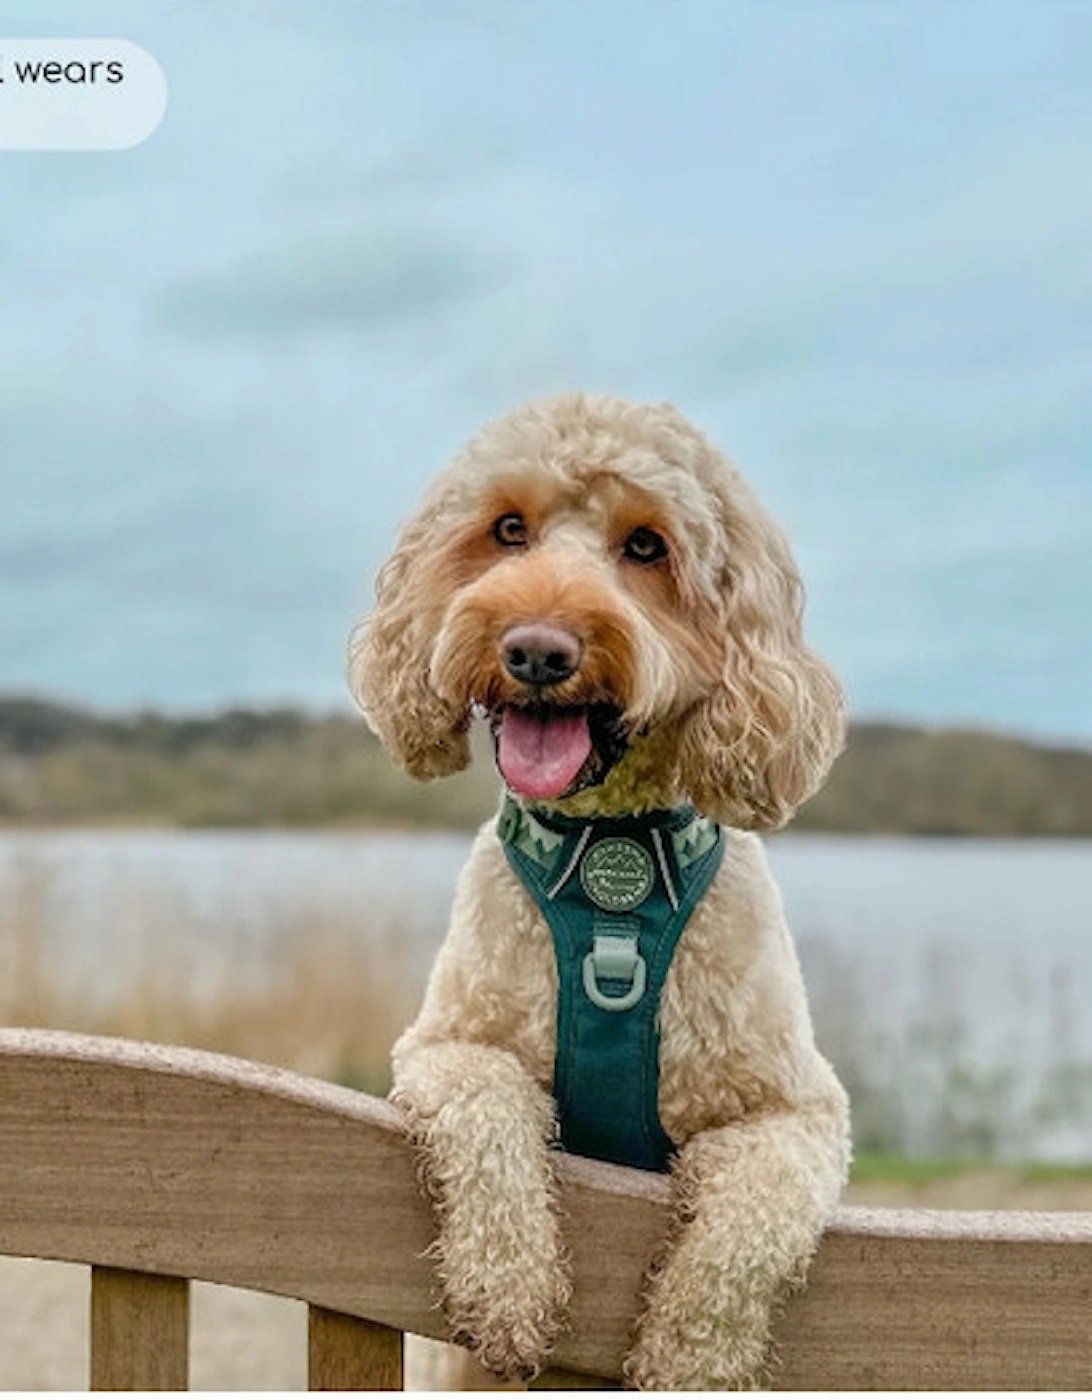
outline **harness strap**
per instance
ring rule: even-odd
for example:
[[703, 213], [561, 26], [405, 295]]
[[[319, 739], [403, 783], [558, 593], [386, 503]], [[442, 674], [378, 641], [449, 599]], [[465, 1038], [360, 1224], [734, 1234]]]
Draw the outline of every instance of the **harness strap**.
[[686, 808], [633, 817], [588, 822], [531, 812], [508, 796], [497, 823], [508, 861], [537, 903], [550, 927], [557, 961], [559, 990], [554, 1087], [563, 1146], [582, 1155], [653, 1170], [666, 1170], [672, 1147], [658, 1116], [659, 1050], [658, 1008], [664, 983], [682, 930], [720, 865], [724, 837], [716, 824]]

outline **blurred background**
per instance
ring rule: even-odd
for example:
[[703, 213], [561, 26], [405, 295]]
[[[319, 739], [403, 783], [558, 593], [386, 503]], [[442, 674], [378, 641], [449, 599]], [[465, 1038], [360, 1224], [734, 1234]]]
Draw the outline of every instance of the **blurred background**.
[[0, 3], [0, 34], [126, 37], [158, 58], [171, 92], [161, 129], [128, 153], [0, 155], [0, 1014], [4, 1021], [144, 1036], [251, 1055], [382, 1092], [390, 1040], [412, 1014], [472, 828], [497, 801], [489, 762], [441, 787], [416, 788], [396, 775], [350, 708], [343, 678], [345, 634], [370, 603], [373, 574], [423, 487], [482, 421], [527, 398], [579, 387], [673, 401], [735, 458], [789, 532], [808, 585], [810, 637], [845, 679], [854, 725], [829, 786], [769, 848], [804, 961], [820, 1040], [853, 1091], [859, 1156], [855, 1189], [1001, 1194], [1087, 1190], [1092, 1179], [1092, 219], [1092, 6], [1076, 0], [191, 0]]

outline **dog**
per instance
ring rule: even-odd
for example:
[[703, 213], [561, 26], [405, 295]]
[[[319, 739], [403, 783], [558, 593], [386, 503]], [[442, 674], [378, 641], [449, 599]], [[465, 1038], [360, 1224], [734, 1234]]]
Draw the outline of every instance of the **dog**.
[[[671, 405], [640, 405], [606, 395], [572, 394], [527, 405], [486, 426], [434, 482], [378, 575], [376, 607], [351, 634], [349, 683], [367, 720], [394, 759], [417, 780], [439, 779], [468, 765], [471, 719], [487, 719], [505, 792], [501, 816], [480, 831], [456, 888], [449, 932], [433, 967], [418, 1017], [393, 1048], [393, 1099], [402, 1109], [439, 1225], [435, 1253], [450, 1333], [497, 1377], [532, 1378], [565, 1326], [570, 1287], [559, 1231], [552, 1167], [559, 1147], [671, 1174], [674, 1218], [663, 1255], [652, 1262], [623, 1377], [632, 1388], [658, 1390], [742, 1388], [764, 1379], [772, 1309], [803, 1277], [848, 1173], [849, 1103], [834, 1071], [816, 1049], [797, 958], [757, 832], [778, 829], [820, 784], [845, 741], [844, 697], [833, 672], [802, 640], [803, 587], [786, 541], [736, 467]], [[673, 929], [665, 934], [644, 911], [651, 900]]]

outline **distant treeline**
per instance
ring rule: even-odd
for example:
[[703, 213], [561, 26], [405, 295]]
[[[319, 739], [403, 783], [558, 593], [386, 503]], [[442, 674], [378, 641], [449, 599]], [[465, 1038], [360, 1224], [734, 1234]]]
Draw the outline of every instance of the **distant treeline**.
[[[344, 714], [317, 717], [292, 709], [233, 709], [210, 715], [169, 717], [156, 713], [112, 717], [35, 698], [0, 698], [0, 823], [141, 823], [192, 826], [309, 826], [358, 824], [469, 827], [484, 818], [496, 805], [497, 781], [486, 752], [469, 772], [442, 782], [420, 785], [396, 772], [361, 720]], [[941, 835], [1092, 836], [1092, 750], [1054, 748], [970, 730], [928, 730], [887, 724], [857, 723], [827, 785], [795, 818], [795, 829]]]

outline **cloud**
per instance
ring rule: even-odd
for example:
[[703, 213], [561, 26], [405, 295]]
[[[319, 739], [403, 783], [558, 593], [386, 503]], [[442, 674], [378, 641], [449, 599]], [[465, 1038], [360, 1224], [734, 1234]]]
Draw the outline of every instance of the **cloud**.
[[497, 280], [498, 269], [453, 240], [422, 232], [419, 228], [383, 231], [371, 228], [340, 232], [336, 237], [316, 238], [255, 256], [233, 268], [176, 282], [158, 301], [155, 319], [167, 330], [186, 337], [267, 342], [313, 334], [362, 333], [450, 308]]

